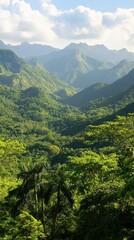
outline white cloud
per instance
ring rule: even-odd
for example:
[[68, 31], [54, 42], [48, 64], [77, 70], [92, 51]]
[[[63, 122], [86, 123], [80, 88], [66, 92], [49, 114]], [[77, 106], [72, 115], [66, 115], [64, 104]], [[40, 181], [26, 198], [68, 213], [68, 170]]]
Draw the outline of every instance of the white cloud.
[[38, 0], [40, 4], [40, 10], [33, 10], [31, 6], [23, 0], [0, 0], [0, 39], [9, 42], [15, 43], [25, 41], [33, 42], [37, 42], [54, 45], [58, 47], [62, 47], [72, 41], [75, 42], [83, 41], [89, 44], [104, 44], [110, 48], [121, 48], [125, 47], [129, 49], [134, 51], [134, 8], [128, 9], [124, 9], [120, 8], [113, 12], [103, 12], [92, 10], [89, 8], [82, 6], [77, 7], [73, 9], [65, 10], [60, 10], [54, 5], [52, 0]]
[[10, 0], [0, 0], [0, 5], [1, 7], [5, 7], [9, 5], [10, 4]]
[[40, 0], [41, 7], [42, 7], [46, 15], [47, 14], [49, 16], [57, 16], [61, 11], [57, 9], [55, 5], [51, 3], [53, 2], [50, 0]]
[[123, 9], [119, 8], [116, 12], [112, 13], [104, 13], [103, 16], [103, 20], [102, 22], [105, 28], [105, 39], [103, 36], [103, 41], [105, 41], [109, 47], [115, 46], [115, 48], [119, 48], [126, 47], [129, 49], [134, 51], [134, 45], [132, 44], [133, 40], [134, 32], [134, 8], [132, 9]]
[[64, 38], [71, 39], [69, 40], [82, 39], [89, 39], [98, 38], [102, 33], [103, 28], [102, 27], [101, 23], [102, 21], [102, 17], [101, 13], [97, 13], [91, 9], [81, 6], [74, 9], [60, 13], [55, 19], [55, 25], [53, 29], [57, 33], [59, 37]]
[[57, 38], [55, 33], [52, 30], [53, 24], [47, 17], [36, 10], [33, 10], [30, 5], [23, 0], [16, 0], [4, 1], [0, 0], [1, 5], [0, 12], [0, 38], [3, 40], [11, 42], [20, 42], [25, 41], [36, 42], [42, 42], [47, 43], [52, 41], [52, 42]]
[[106, 44], [109, 48], [113, 48], [117, 49], [125, 47], [129, 49], [134, 51], [134, 44], [133, 46], [134, 38], [133, 40], [134, 34], [134, 8], [130, 9], [123, 9], [119, 8], [113, 13], [108, 12], [104, 13], [97, 11], [92, 10], [82, 6], [60, 13], [55, 19], [54, 31], [60, 38], [69, 39], [72, 41], [78, 41], [78, 40], [87, 42], [89, 44]]

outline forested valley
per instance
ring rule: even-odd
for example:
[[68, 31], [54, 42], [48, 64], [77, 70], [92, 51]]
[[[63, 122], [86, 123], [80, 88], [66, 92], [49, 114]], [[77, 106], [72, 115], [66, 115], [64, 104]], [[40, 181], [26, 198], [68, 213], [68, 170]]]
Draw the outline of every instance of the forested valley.
[[134, 113], [134, 69], [131, 69], [117, 80], [108, 84], [100, 82], [83, 89], [75, 88], [64, 81], [59, 79], [38, 63], [32, 65], [20, 58], [13, 52], [9, 50], [0, 50], [0, 206], [0, 240], [134, 240], [134, 234]]

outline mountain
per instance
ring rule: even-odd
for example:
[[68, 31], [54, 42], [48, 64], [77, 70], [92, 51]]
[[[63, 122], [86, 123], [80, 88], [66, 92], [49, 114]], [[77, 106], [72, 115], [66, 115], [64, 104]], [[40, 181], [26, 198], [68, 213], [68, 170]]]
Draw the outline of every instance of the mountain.
[[20, 71], [22, 66], [24, 65], [24, 61], [22, 59], [18, 58], [16, 54], [13, 52], [9, 50], [5, 50], [7, 49], [3, 50], [0, 50], [0, 73], [1, 73], [0, 75], [3, 75], [1, 74], [5, 72], [2, 71], [16, 73]]
[[[125, 75], [134, 68], [134, 54], [128, 52], [124, 50], [126, 54], [122, 54], [123, 50], [121, 51], [114, 51], [108, 49], [104, 46], [97, 45], [92, 47], [82, 43], [80, 44], [71, 44], [65, 48], [56, 52], [52, 52], [52, 53], [46, 56], [42, 56], [33, 58], [29, 58], [29, 62], [34, 65], [39, 64], [43, 65], [47, 70], [63, 81], [77, 88], [83, 89], [97, 82], [103, 81], [107, 83], [111, 83]], [[101, 58], [100, 56], [104, 57], [102, 56], [106, 55], [106, 58]], [[116, 55], [115, 57], [116, 53], [118, 57], [118, 61], [117, 62]], [[114, 62], [112, 59], [116, 59]], [[112, 56], [111, 58], [108, 56]], [[113, 63], [109, 61], [113, 61]]]
[[90, 121], [95, 124], [97, 124], [97, 125], [106, 121], [110, 121], [115, 119], [117, 115], [121, 116], [121, 115], [125, 116], [129, 113], [134, 113], [134, 107], [133, 109], [134, 101], [134, 83], [130, 88], [120, 93], [115, 96], [111, 96], [107, 98], [103, 98], [94, 100], [95, 101], [90, 101], [88, 104], [81, 108], [89, 117]]
[[25, 58], [35, 56], [44, 56], [58, 51], [59, 52], [63, 52], [63, 51], [67, 53], [70, 49], [70, 51], [75, 50], [79, 50], [82, 54], [91, 58], [97, 59], [98, 61], [105, 62], [112, 62], [115, 64], [116, 64], [125, 59], [129, 60], [130, 61], [134, 61], [134, 53], [126, 51], [128, 50], [124, 48], [119, 50], [111, 50], [106, 47], [107, 46], [102, 45], [98, 45], [90, 46], [85, 43], [77, 43], [79, 44], [73, 43], [69, 44], [68, 46], [61, 50], [53, 47], [51, 46], [39, 44], [31, 44], [27, 42], [24, 42], [18, 45], [5, 44], [3, 41], [0, 41], [0, 48], [3, 49], [9, 49], [13, 51], [19, 56], [23, 58]]
[[77, 88], [83, 89], [97, 82], [103, 81], [107, 83], [110, 83], [118, 79], [128, 73], [134, 66], [134, 53], [129, 53], [126, 49], [118, 50], [110, 50], [103, 45], [88, 46], [87, 44], [81, 43], [78, 44], [72, 43], [63, 49], [60, 50], [49, 46], [38, 44], [31, 44], [27, 42], [24, 42], [19, 45], [13, 46], [9, 44], [7, 46], [4, 42], [0, 41], [0, 49], [9, 49], [17, 53], [19, 57], [27, 58], [28, 62], [34, 65], [40, 65], [42, 66], [61, 80]]
[[76, 43], [72, 43], [65, 48], [66, 50], [71, 49], [71, 50], [78, 49], [85, 55], [103, 62], [112, 62], [116, 64], [125, 59], [129, 60], [130, 61], [134, 61], [134, 53], [126, 51], [128, 50], [124, 48], [120, 50], [111, 50], [106, 47], [107, 46], [102, 45], [98, 45], [90, 46], [85, 43], [81, 43], [77, 44]]
[[73, 86], [78, 87], [79, 87], [79, 83], [77, 86], [77, 79], [78, 79], [85, 76], [90, 72], [95, 71], [98, 69], [106, 69], [112, 66], [114, 66], [110, 63], [103, 63], [99, 61], [89, 57], [85, 55], [79, 50], [70, 50], [64, 49], [62, 50], [43, 57], [31, 58], [29, 61], [30, 63], [35, 65], [40, 64], [44, 66], [47, 70], [63, 81]]
[[63, 50], [55, 53], [53, 53], [51, 54], [46, 57], [34, 58], [29, 61], [33, 64], [43, 64], [43, 65], [47, 70], [55, 75], [60, 79], [65, 82], [70, 83], [68, 84], [73, 84], [79, 76], [79, 75], [83, 75], [89, 72], [99, 68], [102, 67], [103, 64], [99, 61], [88, 57], [84, 55], [78, 50], [66, 50], [68, 51]]
[[76, 79], [72, 85], [75, 87], [82, 89], [83, 88], [89, 87], [89, 86], [98, 82], [100, 82], [111, 83], [120, 78], [124, 76], [134, 68], [134, 62], [131, 62], [127, 60], [122, 60], [121, 62], [111, 68], [101, 69], [96, 69], [92, 71], [90, 71], [84, 74], [82, 74]]
[[26, 58], [34, 56], [39, 56], [44, 55], [44, 56], [51, 53], [52, 52], [58, 51], [59, 50], [55, 48], [47, 45], [35, 44], [31, 44], [27, 42], [24, 42], [19, 45], [14, 46], [9, 44], [4, 44], [4, 42], [0, 41], [0, 49], [9, 49], [13, 51], [19, 56], [23, 58]]
[[134, 85], [134, 69], [131, 71], [126, 75], [120, 79], [111, 84], [108, 85], [103, 83], [97, 83], [83, 90], [71, 97], [65, 100], [64, 99], [64, 103], [75, 106], [80, 107], [87, 105], [89, 102], [100, 98], [107, 98], [111, 96], [113, 96], [113, 97], [128, 89], [132, 86]]
[[65, 83], [55, 78], [52, 74], [48, 73], [45, 69], [40, 66], [33, 66], [27, 63], [23, 60], [18, 57], [15, 53], [9, 50], [0, 50], [0, 82], [1, 84], [13, 87], [13, 86], [19, 89], [26, 89], [30, 87], [38, 87], [43, 89], [48, 93], [53, 93], [57, 91], [63, 89], [67, 91], [65, 92], [71, 93], [75, 92], [74, 89], [69, 86]]

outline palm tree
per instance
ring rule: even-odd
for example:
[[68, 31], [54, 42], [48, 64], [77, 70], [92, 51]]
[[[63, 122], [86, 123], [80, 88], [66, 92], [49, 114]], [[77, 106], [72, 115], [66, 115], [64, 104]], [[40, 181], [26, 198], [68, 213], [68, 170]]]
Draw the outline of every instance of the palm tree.
[[19, 187], [9, 192], [9, 198], [15, 195], [18, 200], [15, 204], [12, 209], [12, 213], [14, 214], [18, 214], [19, 211], [22, 207], [26, 201], [28, 195], [30, 191], [34, 190], [34, 197], [36, 218], [38, 218], [38, 211], [39, 213], [38, 204], [38, 184], [41, 180], [42, 176], [43, 176], [44, 168], [46, 168], [45, 164], [35, 164], [30, 170], [30, 168], [25, 166], [24, 168], [25, 168], [23, 172], [18, 176], [24, 179], [22, 185], [18, 186]]
[[55, 235], [56, 229], [56, 221], [59, 213], [61, 212], [62, 208], [63, 200], [67, 199], [70, 207], [72, 207], [74, 203], [73, 196], [70, 190], [66, 181], [66, 172], [64, 166], [64, 165], [57, 164], [49, 173], [48, 176], [49, 178], [46, 185], [45, 185], [43, 194], [45, 195], [41, 196], [44, 198], [44, 202], [47, 206], [48, 205], [53, 195], [55, 195], [56, 199], [55, 207], [53, 209], [53, 221], [52, 234], [52, 238], [53, 240]]
[[25, 171], [21, 172], [21, 177], [23, 177], [23, 183], [17, 188], [9, 192], [9, 198], [15, 195], [18, 200], [14, 205], [12, 209], [12, 214], [18, 214], [20, 210], [23, 206], [26, 201], [27, 203], [27, 197], [30, 193], [34, 193], [34, 198], [35, 214], [37, 219], [40, 219], [44, 227], [44, 233], [45, 231], [45, 209], [51, 201], [52, 196], [56, 196], [56, 202], [53, 209], [52, 214], [52, 234], [51, 234], [54, 238], [56, 227], [56, 222], [58, 215], [61, 211], [61, 207], [63, 203], [63, 197], [68, 200], [69, 206], [72, 207], [74, 202], [72, 193], [71, 192], [67, 184], [66, 179], [66, 172], [63, 165], [62, 167], [60, 164], [56, 165], [53, 169], [48, 170], [46, 165], [42, 164], [35, 164], [33, 168], [25, 167]]

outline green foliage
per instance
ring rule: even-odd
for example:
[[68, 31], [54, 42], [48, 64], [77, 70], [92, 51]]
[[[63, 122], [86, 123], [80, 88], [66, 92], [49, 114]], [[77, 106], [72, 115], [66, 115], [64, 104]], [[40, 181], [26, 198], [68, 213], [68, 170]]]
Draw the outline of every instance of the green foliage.
[[[19, 70], [16, 68], [17, 73], [12, 72], [12, 64], [1, 64], [0, 70], [4, 80], [8, 78], [7, 82], [13, 87], [2, 85], [0, 87], [0, 187], [1, 202], [0, 221], [1, 230], [0, 235], [0, 240], [22, 239], [71, 240], [88, 240], [92, 239], [105, 240], [132, 240], [134, 234], [133, 230], [134, 206], [134, 160], [133, 149], [134, 143], [133, 128], [134, 124], [133, 105], [133, 87], [117, 96], [118, 98], [100, 99], [92, 103], [84, 109], [79, 109], [59, 103], [59, 97], [54, 94], [55, 90], [60, 92], [61, 86], [57, 86], [57, 81], [46, 74], [47, 84], [45, 82], [43, 69], [38, 73], [39, 68], [30, 66], [25, 63], [20, 62], [21, 66]], [[123, 116], [115, 117], [116, 113]], [[110, 120], [106, 119], [112, 113]], [[18, 61], [16, 55], [14, 61]], [[8, 62], [12, 63], [10, 57]]]
[[94, 146], [95, 147], [100, 148], [111, 147], [111, 151], [112, 150], [119, 153], [123, 149], [129, 147], [133, 147], [134, 143], [134, 141], [133, 136], [134, 138], [133, 131], [134, 120], [134, 116], [133, 114], [126, 117], [124, 116], [117, 117], [117, 119], [113, 122], [107, 122], [103, 124], [96, 126], [89, 126], [86, 133], [88, 141], [89, 144]]
[[102, 82], [106, 84], [112, 83], [113, 82], [120, 78], [121, 78], [126, 75], [130, 71], [134, 68], [134, 62], [126, 61], [128, 60], [124, 60], [118, 63], [118, 64], [113, 66], [112, 64], [108, 66], [108, 63], [105, 63], [99, 66], [100, 67], [94, 70], [90, 71], [78, 77], [75, 81], [73, 85], [73, 86], [84, 89], [92, 85], [93, 84], [97, 83]]
[[24, 211], [18, 215], [15, 219], [13, 219], [10, 217], [4, 222], [5, 226], [4, 227], [6, 230], [5, 235], [4, 233], [2, 237], [0, 237], [1, 240], [13, 240], [11, 239], [20, 240], [28, 240], [26, 239], [33, 240], [42, 240], [46, 239], [45, 236], [42, 224], [41, 223], [41, 222], [36, 219], [27, 212], [25, 211]]
[[42, 57], [34, 58], [30, 61], [36, 63], [38, 63], [42, 64], [48, 71], [54, 74], [60, 79], [65, 82], [72, 84], [76, 81], [77, 81], [78, 76], [81, 75], [82, 76], [89, 71], [96, 69], [102, 65], [102, 63], [94, 59], [90, 58], [85, 55], [82, 54], [81, 51], [77, 50], [72, 50], [64, 51], [63, 49], [63, 52], [57, 53], [52, 54], [50, 58]]
[[10, 190], [18, 185], [19, 181], [17, 178], [17, 174], [19, 173], [19, 167], [21, 164], [20, 158], [21, 156], [25, 151], [23, 144], [18, 142], [17, 140], [0, 140], [0, 197], [1, 195], [0, 200], [4, 199], [7, 195], [9, 190]]
[[66, 89], [69, 93], [70, 92], [74, 93], [76, 91], [74, 89], [63, 82], [58, 80], [54, 76], [49, 73], [42, 67], [38, 65], [39, 66], [33, 66], [29, 64], [28, 64], [18, 57], [17, 56], [16, 54], [9, 50], [1, 50], [0, 48], [0, 84], [5, 85], [19, 89], [26, 89], [32, 87], [43, 88], [46, 93], [53, 93], [57, 91], [62, 89]]
[[[88, 105], [91, 101], [98, 100], [101, 98], [107, 98], [110, 96], [114, 98], [114, 97], [118, 97], [118, 95], [122, 94], [123, 91], [125, 96], [126, 91], [132, 87], [133, 89], [134, 81], [134, 69], [128, 73], [128, 74], [114, 82], [108, 85], [99, 83], [89, 86], [91, 87], [86, 88], [73, 96], [64, 100], [64, 103], [74, 106], [79, 107], [84, 107]], [[103, 86], [102, 88], [100, 87]]]
[[77, 217], [77, 228], [76, 235], [74, 239], [84, 240], [89, 239], [114, 239], [133, 239], [133, 220], [134, 214], [133, 210], [134, 206], [133, 197], [133, 186], [134, 158], [131, 156], [122, 155], [122, 161], [119, 165], [119, 158], [115, 154], [105, 155], [102, 154], [100, 155], [90, 151], [87, 151], [79, 157], [74, 157], [70, 158], [70, 163], [69, 168], [70, 174], [70, 178], [74, 184], [75, 194], [76, 194], [75, 199], [76, 208], [78, 208]]

